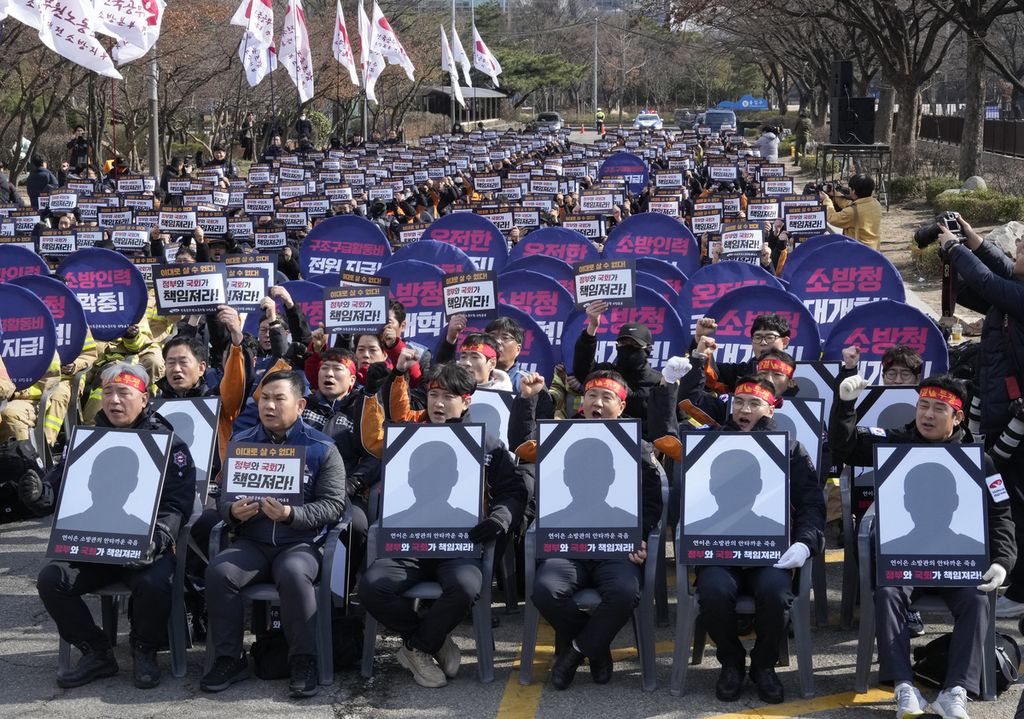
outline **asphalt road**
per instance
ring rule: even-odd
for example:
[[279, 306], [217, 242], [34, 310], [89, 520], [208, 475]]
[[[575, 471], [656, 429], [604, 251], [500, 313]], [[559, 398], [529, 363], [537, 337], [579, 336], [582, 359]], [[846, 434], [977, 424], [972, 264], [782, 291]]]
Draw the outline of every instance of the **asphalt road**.
[[[379, 637], [374, 678], [364, 681], [356, 668], [340, 670], [334, 683], [311, 700], [297, 701], [286, 698], [286, 681], [247, 680], [217, 695], [203, 694], [198, 687], [202, 662], [202, 646], [189, 650], [187, 676], [179, 681], [170, 676], [167, 654], [159, 655], [166, 674], [160, 687], [149, 691], [136, 690], [131, 683], [126, 618], [122, 620], [117, 656], [123, 667], [120, 675], [67, 691], [55, 686], [57, 638], [55, 627], [37, 599], [33, 580], [42, 564], [48, 519], [0, 527], [0, 718], [83, 719], [94, 717], [166, 717], [170, 719], [201, 717], [257, 718], [294, 716], [343, 718], [530, 717], [561, 719], [568, 717], [794, 717], [815, 716], [843, 719], [893, 716], [889, 692], [877, 689], [859, 697], [852, 694], [856, 633], [838, 628], [840, 552], [831, 551], [828, 576], [831, 624], [813, 631], [816, 698], [799, 700], [795, 666], [778, 670], [789, 701], [775, 707], [762, 706], [750, 685], [740, 703], [724, 704], [713, 698], [718, 665], [709, 646], [703, 665], [690, 668], [687, 695], [676, 698], [668, 691], [674, 628], [658, 628], [658, 691], [642, 692], [631, 632], [628, 627], [616, 639], [616, 675], [608, 686], [593, 685], [584, 667], [569, 691], [559, 692], [546, 683], [551, 631], [542, 625], [533, 685], [520, 687], [517, 673], [522, 614], [505, 615], [502, 603], [493, 605], [502, 622], [496, 633], [496, 680], [489, 685], [477, 682], [472, 627], [466, 622], [456, 630], [456, 638], [465, 655], [459, 676], [441, 690], [420, 689], [395, 660], [396, 638]], [[1021, 691], [1020, 685], [1011, 688], [996, 702], [974, 702], [969, 706], [972, 719], [1006, 719], [1013, 716]], [[1014, 621], [1002, 620], [999, 629], [1020, 639]], [[927, 640], [950, 628], [929, 622]], [[674, 591], [669, 599], [674, 619]]]

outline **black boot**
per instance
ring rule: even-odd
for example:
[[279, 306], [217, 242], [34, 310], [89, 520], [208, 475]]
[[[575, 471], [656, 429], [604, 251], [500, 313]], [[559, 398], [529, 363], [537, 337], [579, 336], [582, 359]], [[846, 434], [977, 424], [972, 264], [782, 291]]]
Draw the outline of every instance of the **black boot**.
[[750, 673], [752, 681], [756, 684], [758, 697], [763, 701], [770, 704], [778, 704], [784, 702], [784, 689], [775, 672], [774, 668], [759, 668], [751, 667]]
[[307, 698], [316, 695], [319, 691], [317, 663], [314, 655], [296, 655], [290, 659], [290, 674], [289, 693], [292, 698]]
[[148, 689], [156, 687], [159, 683], [161, 678], [161, 672], [156, 655], [156, 651], [140, 647], [133, 647], [132, 653], [133, 661], [133, 680], [136, 687], [142, 689]]
[[589, 657], [590, 671], [592, 679], [596, 684], [606, 684], [611, 680], [613, 672], [613, 661], [610, 647], [603, 650], [598, 656], [593, 656]]
[[75, 667], [67, 672], [59, 674], [57, 680], [58, 686], [62, 688], [70, 688], [82, 686], [96, 679], [113, 676], [120, 670], [109, 645], [104, 640], [91, 643], [84, 642], [78, 645], [82, 655]]
[[727, 702], [737, 701], [740, 697], [742, 690], [745, 673], [744, 667], [740, 666], [722, 666], [716, 685], [716, 696], [720, 701]]
[[562, 690], [566, 689], [572, 682], [579, 667], [584, 659], [584, 655], [580, 652], [570, 643], [562, 654], [558, 656], [551, 670], [551, 678], [553, 686], [557, 689]]

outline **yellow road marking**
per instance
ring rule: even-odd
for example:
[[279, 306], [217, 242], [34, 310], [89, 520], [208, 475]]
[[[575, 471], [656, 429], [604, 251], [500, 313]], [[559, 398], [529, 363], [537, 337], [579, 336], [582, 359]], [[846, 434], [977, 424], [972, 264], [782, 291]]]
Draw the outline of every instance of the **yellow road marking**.
[[538, 708], [546, 677], [547, 667], [554, 652], [554, 630], [544, 621], [539, 623], [537, 641], [533, 664], [533, 675], [531, 683], [525, 686], [519, 683], [519, 672], [521, 656], [513, 663], [513, 670], [508, 679], [497, 714], [497, 719], [509, 719], [535, 716]]
[[871, 689], [862, 695], [848, 692], [760, 707], [739, 712], [716, 715], [707, 719], [745, 719], [758, 718], [789, 719], [814, 713], [859, 705], [888, 702], [892, 701], [892, 692], [879, 689]]
[[825, 559], [826, 563], [835, 563], [842, 562], [844, 558], [844, 549], [841, 548], [835, 549], [826, 550], [825, 555]]

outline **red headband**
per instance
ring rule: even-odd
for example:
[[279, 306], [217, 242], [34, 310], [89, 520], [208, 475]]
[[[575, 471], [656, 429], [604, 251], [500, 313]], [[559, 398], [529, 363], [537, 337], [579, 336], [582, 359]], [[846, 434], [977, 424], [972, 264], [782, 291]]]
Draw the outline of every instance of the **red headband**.
[[757, 367], [757, 372], [776, 372], [784, 375], [788, 378], [792, 378], [795, 370], [792, 366], [780, 360], [771, 358], [759, 360]]
[[357, 373], [357, 368], [355, 362], [350, 358], [340, 358], [338, 359], [324, 360], [322, 364], [326, 364], [328, 362], [336, 362], [344, 366], [354, 377]]
[[480, 343], [476, 344], [464, 344], [461, 348], [461, 352], [477, 352], [489, 359], [497, 359], [497, 353], [494, 348], [484, 343]]
[[107, 384], [121, 384], [135, 389], [144, 394], [148, 392], [145, 382], [140, 378], [128, 372], [122, 371], [110, 380]]
[[776, 399], [773, 393], [757, 384], [751, 382], [747, 382], [737, 386], [734, 393], [735, 395], [744, 394], [750, 395], [760, 399], [773, 406], [776, 404]]
[[963, 405], [962, 400], [953, 393], [947, 390], [933, 386], [927, 386], [919, 390], [919, 398], [932, 399], [938, 400], [949, 405], [955, 410], [960, 411]]
[[592, 389], [603, 389], [611, 391], [618, 396], [620, 400], [625, 401], [627, 396], [627, 390], [625, 386], [617, 381], [610, 378], [598, 378], [588, 381], [584, 388], [584, 394]]
[[[446, 392], [450, 392], [450, 390], [439, 382], [435, 380], [429, 383], [427, 387], [428, 392], [432, 390], [438, 389]], [[473, 395], [469, 394], [463, 394], [462, 397], [464, 399], [468, 399]]]

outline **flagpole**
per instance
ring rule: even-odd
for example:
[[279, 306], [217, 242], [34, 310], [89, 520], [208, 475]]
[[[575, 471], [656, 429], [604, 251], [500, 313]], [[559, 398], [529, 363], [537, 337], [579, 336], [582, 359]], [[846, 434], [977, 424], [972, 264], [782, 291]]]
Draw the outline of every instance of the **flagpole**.
[[[476, 84], [473, 85], [473, 93], [472, 110], [470, 114], [471, 130], [475, 129], [475, 119], [478, 118], [478, 111], [476, 99]], [[471, 14], [471, 22], [474, 35], [471, 41], [476, 52], [475, 39], [476, 32], [475, 23], [475, 4], [473, 0], [470, 0]]]
[[276, 97], [273, 76], [274, 67], [272, 62], [273, 58], [272, 47], [267, 47], [267, 54], [271, 95], [271, 113], [273, 118], [272, 133], [271, 137], [275, 134], [287, 136], [287, 132], [284, 132], [284, 128], [280, 126], [280, 121], [277, 110], [276, 103]]
[[[242, 60], [236, 90], [236, 103], [234, 117], [234, 125], [231, 142], [229, 148], [228, 160], [233, 163], [233, 153], [239, 129], [240, 98], [242, 86], [242, 78], [245, 73], [245, 59], [247, 52], [248, 41], [250, 33], [247, 27], [243, 39], [243, 45]], [[253, 127], [253, 137], [252, 142], [253, 148], [253, 158], [255, 161], [255, 127]]]
[[[450, 99], [450, 104], [452, 124], [453, 131], [457, 123], [456, 95], [455, 83], [459, 82], [458, 77], [458, 71], [456, 68], [454, 72], [449, 72], [452, 87], [452, 91]], [[455, 0], [452, 0], [451, 9], [451, 28], [453, 32], [455, 28]], [[453, 46], [450, 60], [453, 65], [456, 63], [454, 53], [454, 44]], [[455, 44], [454, 33], [451, 39], [451, 43]]]

